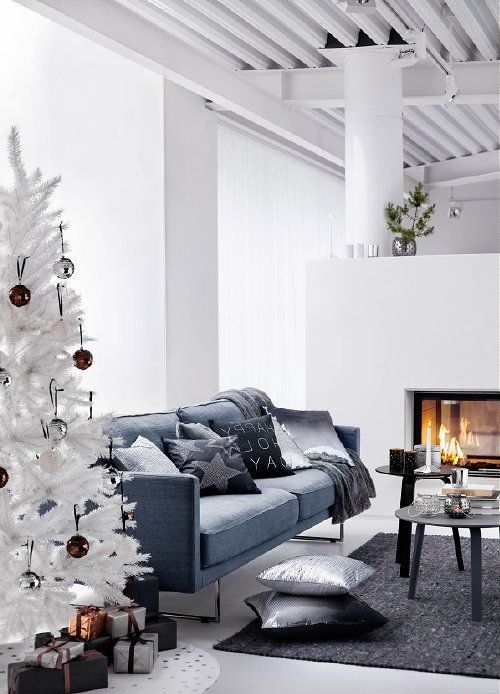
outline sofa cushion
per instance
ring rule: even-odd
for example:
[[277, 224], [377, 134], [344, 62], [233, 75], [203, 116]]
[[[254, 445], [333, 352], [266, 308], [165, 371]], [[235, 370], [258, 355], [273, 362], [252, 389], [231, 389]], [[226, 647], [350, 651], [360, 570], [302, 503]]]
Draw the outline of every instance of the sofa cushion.
[[141, 436], [151, 441], [163, 451], [162, 438], [176, 438], [176, 425], [179, 420], [175, 412], [167, 412], [163, 413], [157, 413], [123, 416], [114, 418], [105, 424], [102, 431], [108, 436], [112, 438], [122, 437], [123, 441], [120, 445], [124, 447], [130, 447], [137, 438]]
[[232, 402], [228, 400], [219, 400], [217, 401], [211, 401], [191, 406], [184, 407], [177, 410], [177, 414], [180, 421], [184, 423], [200, 423], [209, 426], [209, 421], [213, 420], [217, 425], [226, 424], [230, 422], [240, 422], [245, 421], [245, 417], [239, 408]]
[[268, 540], [293, 527], [297, 522], [299, 509], [297, 499], [291, 494], [282, 489], [264, 489], [261, 495], [208, 496], [200, 498], [200, 533], [201, 567], [205, 568], [224, 561], [240, 554]]
[[291, 477], [262, 479], [255, 480], [263, 493], [273, 489], [282, 489], [297, 497], [299, 504], [299, 520], [307, 519], [328, 508], [333, 505], [335, 493], [332, 480], [325, 472], [315, 469], [307, 469], [303, 470], [295, 470], [295, 475]]

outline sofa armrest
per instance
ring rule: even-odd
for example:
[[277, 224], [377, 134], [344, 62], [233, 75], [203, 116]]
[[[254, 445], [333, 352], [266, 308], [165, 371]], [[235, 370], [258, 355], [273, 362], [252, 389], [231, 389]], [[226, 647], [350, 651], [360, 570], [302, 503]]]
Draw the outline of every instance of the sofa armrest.
[[350, 449], [354, 451], [359, 455], [360, 451], [360, 430], [358, 427], [346, 426], [339, 426], [335, 425], [335, 429], [341, 441], [345, 447]]
[[199, 480], [194, 476], [186, 474], [152, 475], [134, 472], [132, 478], [123, 480], [124, 493], [129, 502], [137, 502], [135, 513], [137, 527], [129, 533], [140, 542], [142, 551], [152, 555], [149, 562], [160, 582], [160, 591], [195, 592], [202, 587], [200, 571], [200, 525]]

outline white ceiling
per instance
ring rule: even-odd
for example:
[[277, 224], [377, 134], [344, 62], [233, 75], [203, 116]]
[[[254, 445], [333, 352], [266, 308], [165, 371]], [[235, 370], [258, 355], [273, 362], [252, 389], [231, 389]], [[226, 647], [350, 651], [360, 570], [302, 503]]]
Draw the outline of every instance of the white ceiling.
[[[329, 35], [344, 45], [355, 46], [361, 29], [375, 44], [387, 44], [391, 28], [401, 33], [407, 28], [426, 31], [428, 59], [444, 66], [449, 61], [450, 31], [451, 25], [451, 57], [453, 62], [496, 60], [500, 55], [500, 39], [498, 25], [498, 0], [377, 0], [377, 10], [374, 14], [348, 13], [334, 0], [118, 0], [133, 9], [152, 10], [155, 23], [164, 30], [196, 49], [211, 56], [234, 70], [263, 70], [325, 67], [333, 65], [318, 49], [325, 48]], [[498, 107], [490, 104], [454, 105], [447, 109], [437, 106], [409, 106], [404, 108], [404, 157], [406, 166], [414, 166], [498, 149], [499, 117]], [[306, 109], [307, 114], [338, 134], [343, 134], [343, 109]]]

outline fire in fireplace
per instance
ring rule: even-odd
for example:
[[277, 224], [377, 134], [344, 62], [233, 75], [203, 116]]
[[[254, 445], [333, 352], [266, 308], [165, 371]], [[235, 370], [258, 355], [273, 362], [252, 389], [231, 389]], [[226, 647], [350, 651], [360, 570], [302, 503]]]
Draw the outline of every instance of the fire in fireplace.
[[427, 427], [430, 422], [432, 435], [432, 444], [440, 444], [442, 463], [486, 468], [491, 467], [500, 468], [500, 392], [472, 391], [455, 392], [413, 391], [413, 438], [415, 444], [425, 443]]

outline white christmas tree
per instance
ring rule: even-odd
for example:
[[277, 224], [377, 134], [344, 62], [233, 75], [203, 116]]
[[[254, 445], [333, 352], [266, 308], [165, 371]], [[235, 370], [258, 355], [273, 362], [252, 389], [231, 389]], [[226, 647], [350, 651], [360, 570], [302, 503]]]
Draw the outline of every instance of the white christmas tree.
[[124, 532], [124, 527], [133, 527], [133, 507], [114, 489], [117, 479], [108, 468], [95, 465], [97, 458], [109, 456], [109, 440], [102, 435], [103, 418], [91, 417], [92, 394], [81, 388], [81, 371], [92, 365], [92, 354], [82, 344], [80, 299], [70, 285], [74, 264], [65, 255], [61, 210], [49, 210], [50, 199], [59, 183], [60, 176], [44, 182], [39, 168], [28, 176], [22, 162], [18, 131], [13, 127], [9, 137], [9, 154], [15, 180], [12, 189], [0, 187], [0, 605], [0, 642], [31, 638], [37, 630], [56, 630], [66, 623], [75, 599], [74, 584], [85, 584], [110, 605], [129, 603], [122, 593], [127, 577], [150, 570], [140, 564], [149, 558], [139, 552], [138, 543]]

